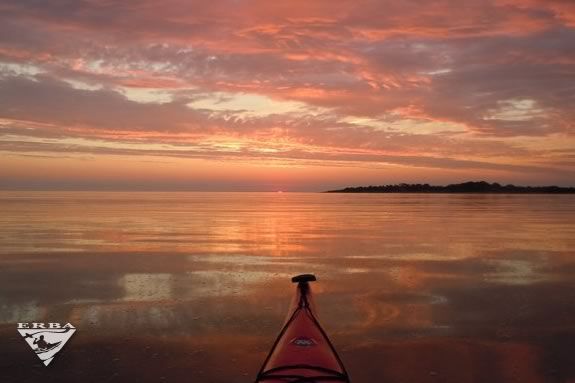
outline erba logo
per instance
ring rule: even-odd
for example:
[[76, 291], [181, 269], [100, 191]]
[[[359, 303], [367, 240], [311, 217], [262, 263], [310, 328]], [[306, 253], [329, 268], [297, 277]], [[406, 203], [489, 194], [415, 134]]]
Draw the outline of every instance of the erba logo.
[[18, 331], [40, 359], [46, 366], [52, 361], [56, 354], [60, 351], [77, 329], [72, 324], [68, 323], [63, 325], [59, 323], [18, 323]]

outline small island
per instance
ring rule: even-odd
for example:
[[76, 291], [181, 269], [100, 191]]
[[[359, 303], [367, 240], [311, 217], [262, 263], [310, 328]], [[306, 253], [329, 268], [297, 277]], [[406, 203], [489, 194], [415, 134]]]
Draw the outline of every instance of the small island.
[[510, 184], [506, 185], [502, 185], [498, 183], [491, 183], [484, 181], [471, 181], [457, 184], [450, 184], [446, 186], [436, 186], [428, 184], [404, 184], [370, 186], [348, 187], [343, 189], [326, 191], [326, 193], [486, 193], [509, 194], [575, 194], [575, 187], [543, 186], [518, 186]]

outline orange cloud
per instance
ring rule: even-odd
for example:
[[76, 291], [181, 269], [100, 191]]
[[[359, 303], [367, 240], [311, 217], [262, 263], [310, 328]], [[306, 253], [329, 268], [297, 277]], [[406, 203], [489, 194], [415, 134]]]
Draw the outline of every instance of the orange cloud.
[[385, 0], [290, 2], [253, 1], [228, 3], [173, 0], [166, 2], [148, 0], [136, 3], [71, 2], [64, 6], [5, 0], [0, 6], [0, 109], [2, 151], [11, 155], [75, 152], [101, 156], [113, 155], [199, 158], [216, 161], [233, 158], [248, 161], [285, 161], [302, 166], [319, 161], [328, 166], [379, 167], [388, 171], [390, 164], [405, 172], [423, 167], [449, 172], [467, 167], [485, 172], [504, 172], [505, 177], [525, 177], [535, 183], [551, 173], [557, 182], [569, 182], [573, 175], [572, 158], [575, 95], [569, 84], [573, 82], [573, 6], [561, 1], [512, 0], [472, 1], [463, 7], [450, 0], [425, 5]]

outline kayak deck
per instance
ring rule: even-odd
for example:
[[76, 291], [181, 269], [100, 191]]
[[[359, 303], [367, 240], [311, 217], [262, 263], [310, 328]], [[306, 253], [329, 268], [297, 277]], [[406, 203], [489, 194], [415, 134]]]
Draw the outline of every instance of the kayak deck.
[[314, 275], [307, 274], [292, 277], [292, 282], [297, 283], [297, 289], [286, 321], [263, 365], [256, 379], [256, 383], [261, 382], [271, 383], [330, 382], [349, 382], [349, 378], [341, 361], [329, 339], [316, 318], [311, 289], [309, 282], [316, 280]]

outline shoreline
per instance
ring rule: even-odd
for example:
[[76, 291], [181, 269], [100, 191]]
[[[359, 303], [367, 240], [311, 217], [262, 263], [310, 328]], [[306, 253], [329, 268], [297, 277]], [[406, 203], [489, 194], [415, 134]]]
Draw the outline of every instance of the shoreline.
[[323, 193], [384, 193], [399, 194], [403, 193], [430, 194], [575, 194], [575, 187], [545, 186], [518, 186], [510, 184], [506, 185], [502, 185], [498, 183], [489, 183], [485, 181], [471, 181], [457, 184], [451, 184], [444, 186], [439, 186], [427, 184], [400, 184], [371, 186], [348, 187], [341, 189], [325, 191]]

